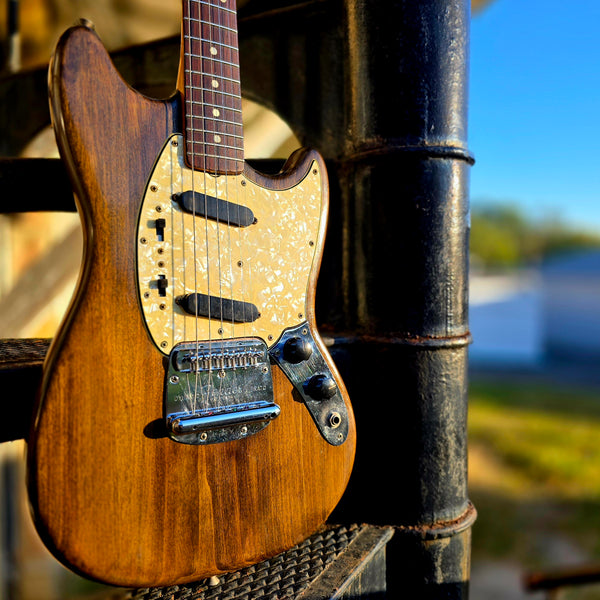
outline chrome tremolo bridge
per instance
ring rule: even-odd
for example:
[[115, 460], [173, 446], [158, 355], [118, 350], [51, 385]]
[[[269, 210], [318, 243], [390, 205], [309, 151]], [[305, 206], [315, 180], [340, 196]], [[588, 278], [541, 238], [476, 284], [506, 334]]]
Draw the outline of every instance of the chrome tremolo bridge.
[[169, 436], [176, 441], [188, 444], [206, 444], [237, 440], [256, 433], [264, 428], [279, 415], [280, 409], [273, 401], [273, 388], [270, 362], [266, 344], [258, 338], [236, 338], [238, 339], [180, 343], [176, 345], [170, 353], [166, 379], [165, 416]]

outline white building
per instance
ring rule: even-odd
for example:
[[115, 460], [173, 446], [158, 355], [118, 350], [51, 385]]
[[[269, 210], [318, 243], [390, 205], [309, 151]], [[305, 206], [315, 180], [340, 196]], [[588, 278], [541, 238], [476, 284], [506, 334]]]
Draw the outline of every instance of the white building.
[[552, 356], [589, 361], [600, 361], [600, 249], [573, 254], [565, 255], [548, 262], [543, 268], [541, 282], [542, 298], [543, 340], [545, 352]]

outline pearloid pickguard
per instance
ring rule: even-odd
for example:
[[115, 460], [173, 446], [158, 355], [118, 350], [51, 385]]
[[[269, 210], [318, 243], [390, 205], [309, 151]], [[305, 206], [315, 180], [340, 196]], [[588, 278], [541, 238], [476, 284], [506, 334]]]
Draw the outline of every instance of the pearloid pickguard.
[[[322, 215], [322, 181], [319, 165], [314, 161], [305, 178], [292, 188], [280, 190], [265, 189], [242, 175], [217, 177], [201, 172], [194, 172], [185, 165], [182, 152], [183, 142], [180, 135], [174, 135], [166, 144], [148, 181], [140, 213], [137, 244], [137, 265], [140, 302], [150, 336], [161, 351], [168, 354], [175, 344], [184, 341], [256, 336], [272, 345], [284, 329], [298, 324], [306, 319], [308, 285], [315, 258]], [[187, 315], [173, 300], [179, 296], [195, 292], [256, 304], [261, 316], [253, 323], [235, 323]], [[251, 208], [257, 220], [255, 224], [241, 228], [184, 212], [172, 198], [173, 194], [192, 190]], [[160, 218], [166, 219], [164, 241], [159, 241], [154, 223]], [[159, 275], [164, 275], [168, 283], [165, 296], [160, 296], [157, 282]]]

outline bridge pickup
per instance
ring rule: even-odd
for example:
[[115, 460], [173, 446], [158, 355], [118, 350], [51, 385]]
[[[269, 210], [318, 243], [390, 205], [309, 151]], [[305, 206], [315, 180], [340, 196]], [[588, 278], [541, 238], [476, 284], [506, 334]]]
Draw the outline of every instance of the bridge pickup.
[[221, 321], [230, 322], [247, 323], [254, 322], [260, 315], [257, 307], [253, 304], [241, 301], [198, 293], [193, 293], [176, 298], [177, 304], [188, 314], [196, 316], [215, 319]]
[[237, 204], [195, 191], [186, 191], [179, 194], [175, 194], [173, 197], [185, 212], [232, 226], [241, 227], [246, 227], [253, 224], [256, 220], [252, 210], [244, 206]]

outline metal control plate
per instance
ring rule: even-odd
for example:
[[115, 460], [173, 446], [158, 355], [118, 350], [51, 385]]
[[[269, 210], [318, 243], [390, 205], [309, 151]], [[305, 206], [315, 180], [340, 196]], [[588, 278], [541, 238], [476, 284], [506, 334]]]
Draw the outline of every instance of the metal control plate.
[[[297, 392], [301, 397], [323, 438], [332, 445], [341, 445], [346, 440], [349, 430], [349, 418], [344, 400], [337, 386], [331, 398], [314, 399], [308, 392], [309, 383], [313, 378], [321, 375], [331, 380], [335, 379], [311, 333], [308, 324], [304, 323], [296, 327], [286, 330], [270, 351], [271, 356], [282, 369], [293, 384]], [[309, 357], [299, 362], [286, 361], [284, 348], [287, 342], [294, 338], [298, 338], [307, 344], [311, 349]]]

